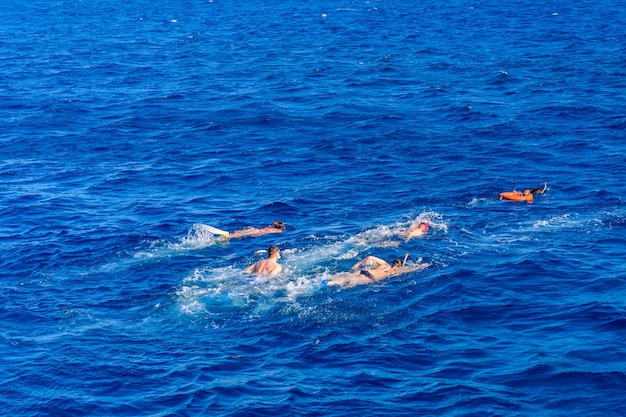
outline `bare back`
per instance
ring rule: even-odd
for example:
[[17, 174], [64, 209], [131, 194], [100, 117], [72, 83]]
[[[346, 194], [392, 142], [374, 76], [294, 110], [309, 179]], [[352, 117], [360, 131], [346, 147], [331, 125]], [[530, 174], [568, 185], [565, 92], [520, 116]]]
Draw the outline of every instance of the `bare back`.
[[275, 275], [282, 272], [282, 266], [273, 259], [265, 259], [260, 261], [259, 261], [247, 268], [246, 267], [246, 272], [253, 274], [264, 275], [269, 275], [267, 276]]

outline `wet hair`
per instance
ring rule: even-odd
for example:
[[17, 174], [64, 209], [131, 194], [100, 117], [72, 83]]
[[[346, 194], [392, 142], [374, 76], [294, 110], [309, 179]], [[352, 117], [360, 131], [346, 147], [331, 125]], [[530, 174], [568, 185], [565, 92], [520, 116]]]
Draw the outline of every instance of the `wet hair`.
[[391, 265], [393, 267], [400, 266], [400, 268], [403, 264], [403, 260], [399, 258], [395, 258], [397, 259], [394, 259]]
[[273, 226], [274, 224], [274, 227], [282, 230], [285, 229], [285, 223], [281, 221], [274, 221]]
[[273, 245], [269, 247], [268, 251], [268, 255], [271, 256], [275, 254], [276, 253], [280, 252], [279, 246]]

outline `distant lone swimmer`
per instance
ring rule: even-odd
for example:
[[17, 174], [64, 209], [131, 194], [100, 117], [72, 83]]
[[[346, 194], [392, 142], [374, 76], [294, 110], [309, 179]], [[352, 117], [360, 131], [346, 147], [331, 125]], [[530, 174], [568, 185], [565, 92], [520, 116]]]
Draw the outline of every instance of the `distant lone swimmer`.
[[272, 233], [282, 233], [285, 229], [285, 223], [281, 221], [274, 221], [273, 226], [261, 228], [250, 228], [242, 230], [235, 231], [223, 237], [228, 238], [232, 239], [235, 238], [252, 237], [256, 237], [267, 234]]
[[368, 256], [355, 264], [352, 268], [352, 272], [345, 272], [334, 275], [335, 277], [327, 282], [327, 286], [336, 286], [359, 285], [374, 283], [390, 277], [397, 276], [407, 273], [424, 269], [430, 265], [426, 263], [413, 267], [403, 267], [404, 261], [398, 257], [390, 264], [383, 260], [374, 256]]
[[282, 265], [278, 264], [278, 259], [280, 259], [280, 250], [278, 246], [272, 245], [268, 250], [268, 254], [267, 258], [257, 262], [254, 264], [246, 268], [245, 272], [252, 274], [259, 275], [273, 276], [282, 272]]
[[534, 195], [541, 194], [545, 192], [547, 188], [547, 183], [544, 183], [544, 186], [533, 189], [527, 189], [523, 192], [517, 191], [507, 192], [503, 192], [499, 194], [501, 200], [520, 201], [525, 201], [530, 203], [534, 201]]

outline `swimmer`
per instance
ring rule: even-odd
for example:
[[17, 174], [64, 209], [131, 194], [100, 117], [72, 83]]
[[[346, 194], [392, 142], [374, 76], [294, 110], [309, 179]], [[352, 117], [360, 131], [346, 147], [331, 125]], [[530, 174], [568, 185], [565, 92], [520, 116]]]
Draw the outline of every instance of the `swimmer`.
[[413, 238], [422, 236], [428, 232], [430, 225], [430, 220], [428, 216], [426, 216], [423, 221], [422, 221], [417, 224], [412, 224], [407, 230], [400, 232], [396, 232], [395, 234], [402, 237], [407, 241]]
[[[411, 239], [425, 235], [428, 231], [430, 227], [430, 220], [428, 216], [425, 216], [421, 221], [412, 224], [410, 227], [403, 231], [396, 231], [392, 232], [392, 235], [402, 237], [407, 242]], [[400, 242], [394, 241], [386, 241], [380, 242], [380, 239], [361, 237], [357, 237], [356, 242], [365, 244], [376, 243], [378, 247], [395, 247], [399, 246]]]
[[278, 246], [272, 245], [268, 250], [268, 254], [267, 258], [257, 262], [254, 264], [246, 268], [245, 272], [252, 274], [259, 275], [273, 276], [282, 272], [282, 265], [278, 264], [278, 259], [280, 259], [280, 250]]
[[235, 231], [223, 236], [228, 239], [248, 237], [256, 237], [267, 234], [272, 233], [282, 233], [285, 229], [285, 224], [281, 221], [274, 221], [273, 226], [261, 228], [250, 228], [242, 230]]
[[383, 260], [374, 256], [368, 256], [355, 264], [352, 268], [352, 272], [345, 272], [334, 275], [336, 276], [327, 282], [327, 286], [361, 285], [374, 283], [390, 277], [397, 276], [407, 273], [417, 271], [426, 268], [430, 264], [423, 264], [413, 267], [404, 267], [404, 261], [398, 257], [390, 264]]

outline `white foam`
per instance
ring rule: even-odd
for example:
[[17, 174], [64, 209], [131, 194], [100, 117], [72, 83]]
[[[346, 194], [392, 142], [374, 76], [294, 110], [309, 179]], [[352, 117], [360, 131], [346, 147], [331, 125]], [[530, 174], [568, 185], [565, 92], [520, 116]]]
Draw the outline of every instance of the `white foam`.
[[193, 225], [189, 230], [187, 236], [181, 239], [180, 243], [170, 245], [171, 248], [177, 250], [192, 250], [201, 249], [212, 245], [222, 238], [220, 237], [208, 229], [206, 225], [199, 223]]

